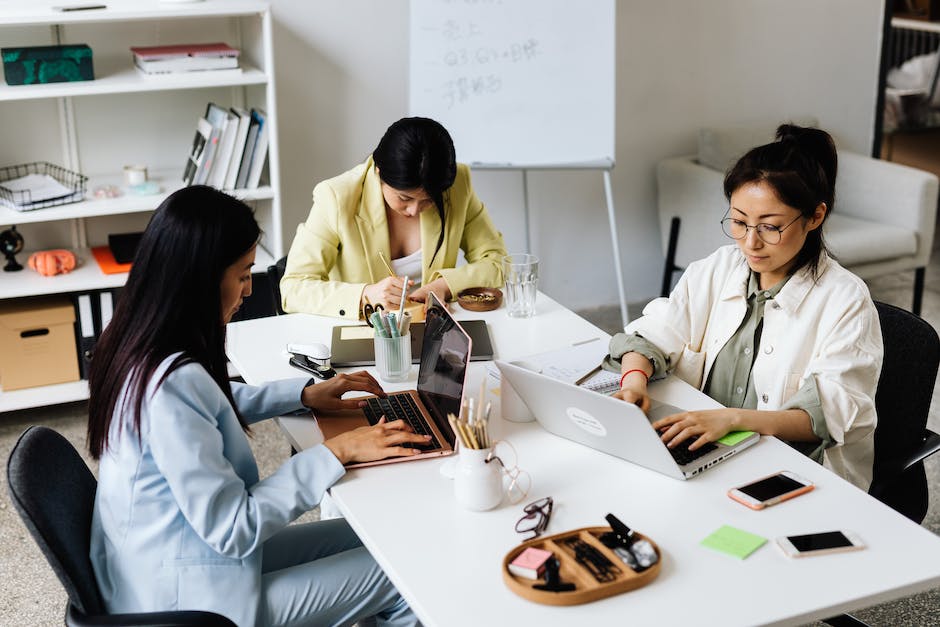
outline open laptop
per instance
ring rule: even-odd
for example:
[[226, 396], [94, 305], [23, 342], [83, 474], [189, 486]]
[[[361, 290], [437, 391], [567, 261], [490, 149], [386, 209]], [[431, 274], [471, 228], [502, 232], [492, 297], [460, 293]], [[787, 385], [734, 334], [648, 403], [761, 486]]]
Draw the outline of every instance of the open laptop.
[[751, 433], [730, 439], [739, 440], [732, 445], [717, 442], [711, 443], [695, 451], [688, 451], [686, 446], [695, 440], [688, 440], [675, 449], [668, 449], [650, 423], [662, 417], [680, 412], [681, 409], [654, 401], [648, 416], [637, 406], [578, 386], [565, 383], [510, 363], [495, 361], [502, 375], [527, 405], [543, 428], [554, 434], [677, 479], [687, 479], [724, 460], [759, 441], [759, 434]]
[[[331, 345], [331, 364], [335, 367], [370, 366], [375, 364], [373, 333], [372, 328], [364, 324], [339, 326], [333, 327]], [[472, 341], [471, 361], [492, 360], [495, 354], [485, 320], [465, 320], [460, 322], [460, 326], [468, 333]], [[419, 363], [423, 348], [424, 322], [415, 322], [410, 325], [410, 333], [412, 348], [412, 363]]]
[[363, 409], [325, 412], [319, 411], [314, 413], [324, 437], [328, 439], [346, 431], [375, 423], [385, 414], [388, 421], [403, 419], [410, 424], [416, 433], [432, 435], [431, 443], [421, 448], [420, 454], [404, 457], [393, 457], [371, 462], [347, 464], [347, 468], [368, 466], [450, 455], [454, 452], [456, 437], [447, 420], [448, 413], [459, 415], [472, 346], [471, 337], [454, 319], [446, 308], [432, 293], [433, 303], [428, 309], [424, 326], [422, 349], [416, 390], [391, 393], [384, 399], [373, 396], [361, 397], [370, 404]]

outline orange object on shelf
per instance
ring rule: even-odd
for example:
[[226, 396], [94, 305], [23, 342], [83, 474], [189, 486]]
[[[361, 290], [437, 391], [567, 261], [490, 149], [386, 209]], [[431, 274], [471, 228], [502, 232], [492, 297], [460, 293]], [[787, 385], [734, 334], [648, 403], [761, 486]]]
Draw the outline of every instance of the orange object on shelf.
[[110, 247], [105, 245], [92, 248], [91, 250], [94, 257], [100, 268], [104, 274], [112, 274], [125, 273], [130, 271], [132, 263], [121, 264], [116, 261]]

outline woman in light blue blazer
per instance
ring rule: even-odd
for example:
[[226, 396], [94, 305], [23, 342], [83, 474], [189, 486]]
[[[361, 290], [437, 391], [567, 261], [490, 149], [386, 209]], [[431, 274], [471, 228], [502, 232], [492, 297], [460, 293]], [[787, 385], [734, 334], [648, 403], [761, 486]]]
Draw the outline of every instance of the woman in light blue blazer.
[[288, 526], [292, 520], [318, 504], [325, 491], [344, 474], [343, 463], [416, 453], [402, 445], [426, 441], [395, 421], [355, 430], [297, 454], [262, 481], [246, 438], [252, 423], [304, 407], [326, 409], [358, 407], [360, 401], [340, 398], [350, 390], [384, 394], [377, 382], [366, 372], [342, 375], [312, 386], [306, 379], [285, 380], [258, 387], [228, 382], [224, 349], [225, 325], [251, 290], [251, 271], [260, 230], [248, 206], [222, 193], [201, 185], [176, 191], [157, 209], [142, 238], [127, 284], [108, 327], [99, 340], [91, 366], [88, 441], [92, 456], [100, 460], [98, 489], [94, 509], [90, 556], [103, 601], [110, 612], [199, 609], [221, 613], [240, 625], [337, 625], [375, 615], [380, 625], [415, 625], [416, 617], [343, 519]]

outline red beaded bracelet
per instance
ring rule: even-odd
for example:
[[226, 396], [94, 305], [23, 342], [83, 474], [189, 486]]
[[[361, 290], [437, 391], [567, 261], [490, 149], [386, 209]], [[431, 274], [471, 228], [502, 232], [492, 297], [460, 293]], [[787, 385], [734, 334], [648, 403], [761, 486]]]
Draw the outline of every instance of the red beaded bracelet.
[[620, 388], [624, 387], [623, 386], [623, 382], [626, 376], [634, 372], [638, 372], [642, 374], [646, 379], [648, 383], [649, 377], [644, 370], [640, 369], [630, 369], [622, 374], [620, 381]]

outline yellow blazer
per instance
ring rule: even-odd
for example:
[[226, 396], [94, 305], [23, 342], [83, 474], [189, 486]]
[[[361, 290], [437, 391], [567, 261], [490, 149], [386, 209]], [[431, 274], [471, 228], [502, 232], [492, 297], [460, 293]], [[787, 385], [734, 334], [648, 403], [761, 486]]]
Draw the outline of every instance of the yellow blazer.
[[[320, 183], [313, 189], [313, 206], [306, 221], [299, 225], [288, 255], [285, 273], [280, 284], [283, 309], [288, 312], [307, 312], [356, 320], [360, 318], [360, 300], [364, 287], [389, 276], [379, 254], [390, 260], [390, 246], [385, 204], [379, 181], [371, 155], [365, 162], [338, 176]], [[444, 193], [445, 227], [441, 248], [431, 263], [440, 232], [440, 219], [435, 209], [424, 210], [420, 215], [422, 262], [422, 285], [443, 276], [453, 295], [469, 287], [502, 287], [501, 257], [507, 254], [501, 233], [497, 231], [484, 206], [472, 189], [469, 168], [459, 163], [455, 183]], [[462, 248], [467, 264], [456, 267], [458, 252]]]

